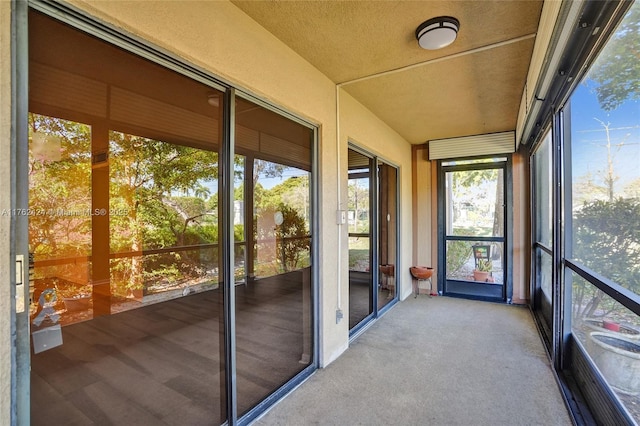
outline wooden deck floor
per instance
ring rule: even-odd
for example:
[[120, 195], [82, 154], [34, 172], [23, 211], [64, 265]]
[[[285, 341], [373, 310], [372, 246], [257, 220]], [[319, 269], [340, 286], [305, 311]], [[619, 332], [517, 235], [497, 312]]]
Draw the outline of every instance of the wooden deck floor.
[[[127, 425], [214, 425], [224, 422], [224, 381], [222, 347], [221, 293], [216, 290], [193, 295], [63, 327], [63, 345], [32, 356], [32, 392], [31, 397], [32, 425], [63, 425], [118, 424]], [[300, 362], [305, 351], [305, 333], [311, 333], [310, 321], [304, 319], [303, 303], [311, 303], [298, 277], [281, 277], [257, 281], [253, 285], [236, 287], [236, 324], [238, 411], [242, 414], [308, 365]]]

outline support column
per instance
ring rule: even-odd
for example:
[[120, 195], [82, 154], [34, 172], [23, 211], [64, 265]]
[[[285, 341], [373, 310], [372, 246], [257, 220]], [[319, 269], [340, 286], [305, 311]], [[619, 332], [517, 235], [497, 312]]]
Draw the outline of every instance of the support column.
[[108, 163], [109, 129], [106, 122], [92, 123], [92, 174], [91, 181], [92, 203], [92, 212], [103, 211], [107, 214], [92, 214], [92, 221], [91, 282], [92, 280], [93, 310], [94, 317], [111, 314], [110, 267], [109, 259], [110, 255], [109, 230], [109, 168]]

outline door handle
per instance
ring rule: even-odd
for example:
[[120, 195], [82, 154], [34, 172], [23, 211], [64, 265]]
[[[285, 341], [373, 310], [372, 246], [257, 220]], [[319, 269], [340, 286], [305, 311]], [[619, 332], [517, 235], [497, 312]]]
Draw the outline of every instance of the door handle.
[[16, 313], [23, 313], [25, 310], [25, 296], [24, 292], [25, 288], [24, 258], [25, 256], [21, 254], [16, 256], [15, 268], [16, 276], [16, 292], [15, 296], [16, 300]]

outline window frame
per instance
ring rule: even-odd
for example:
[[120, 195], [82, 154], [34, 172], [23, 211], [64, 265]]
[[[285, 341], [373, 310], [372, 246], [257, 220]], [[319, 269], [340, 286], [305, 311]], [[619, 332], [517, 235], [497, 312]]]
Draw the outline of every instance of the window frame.
[[[570, 256], [572, 249], [572, 206], [570, 108], [570, 98], [632, 5], [630, 1], [616, 1], [605, 4], [598, 2], [585, 2], [581, 7], [581, 25], [570, 36], [564, 59], [550, 83], [550, 89], [545, 99], [537, 99], [543, 104], [535, 118], [539, 132], [530, 137], [529, 155], [532, 156], [541, 140], [547, 134], [543, 130], [551, 125], [554, 150], [553, 182], [555, 194], [553, 198], [553, 246], [551, 252], [554, 264], [552, 286], [554, 299], [552, 340], [545, 341], [560, 386], [574, 421], [580, 423], [595, 424], [596, 420], [607, 419], [615, 424], [633, 423], [628, 413], [609, 387], [582, 346], [573, 335], [571, 327], [572, 299], [572, 275], [576, 274], [634, 313], [640, 315], [640, 295], [635, 294], [584, 266]], [[536, 287], [535, 250], [542, 247], [536, 240], [535, 192], [533, 165], [530, 169], [531, 237], [531, 305], [540, 333], [545, 334], [534, 298]], [[581, 29], [598, 28], [597, 32]]]

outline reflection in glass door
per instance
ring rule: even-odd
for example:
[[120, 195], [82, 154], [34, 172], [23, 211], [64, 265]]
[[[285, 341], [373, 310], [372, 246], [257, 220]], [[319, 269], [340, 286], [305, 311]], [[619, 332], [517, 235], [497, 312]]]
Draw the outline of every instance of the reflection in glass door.
[[[312, 264], [314, 128], [261, 105], [170, 70], [33, 11], [29, 14], [29, 157], [18, 178], [28, 183], [29, 221], [30, 328], [31, 350], [29, 356], [31, 424], [217, 424], [247, 422], [314, 370], [316, 361]], [[235, 132], [225, 132], [233, 124]]]
[[442, 215], [444, 226], [445, 277], [443, 291], [445, 295], [455, 295], [463, 297], [504, 301], [507, 297], [505, 282], [506, 251], [505, 246], [505, 175], [506, 160], [478, 162], [447, 162], [443, 164], [441, 188], [445, 193]]
[[369, 319], [375, 318], [381, 310], [397, 300], [396, 266], [397, 260], [398, 172], [397, 168], [378, 159], [367, 156], [353, 149], [349, 149], [348, 211], [349, 249], [349, 327], [352, 332]]
[[[29, 247], [32, 303], [30, 307], [31, 357], [31, 424], [222, 424], [228, 419], [224, 348], [220, 343], [225, 324], [222, 309], [219, 254], [218, 157], [223, 128], [220, 124], [225, 103], [222, 92], [157, 65], [32, 11], [29, 16], [29, 210], [39, 213], [29, 218]], [[202, 100], [207, 94], [217, 100], [213, 104]]]
[[[237, 404], [239, 416], [245, 414], [280, 387], [313, 363], [313, 324], [311, 268], [312, 254], [311, 176], [313, 131], [305, 126], [284, 119], [276, 113], [249, 100], [238, 97], [236, 101], [236, 152], [243, 153], [236, 156], [234, 217], [235, 249], [235, 303]], [[257, 140], [261, 141], [258, 146], [251, 143]]]

